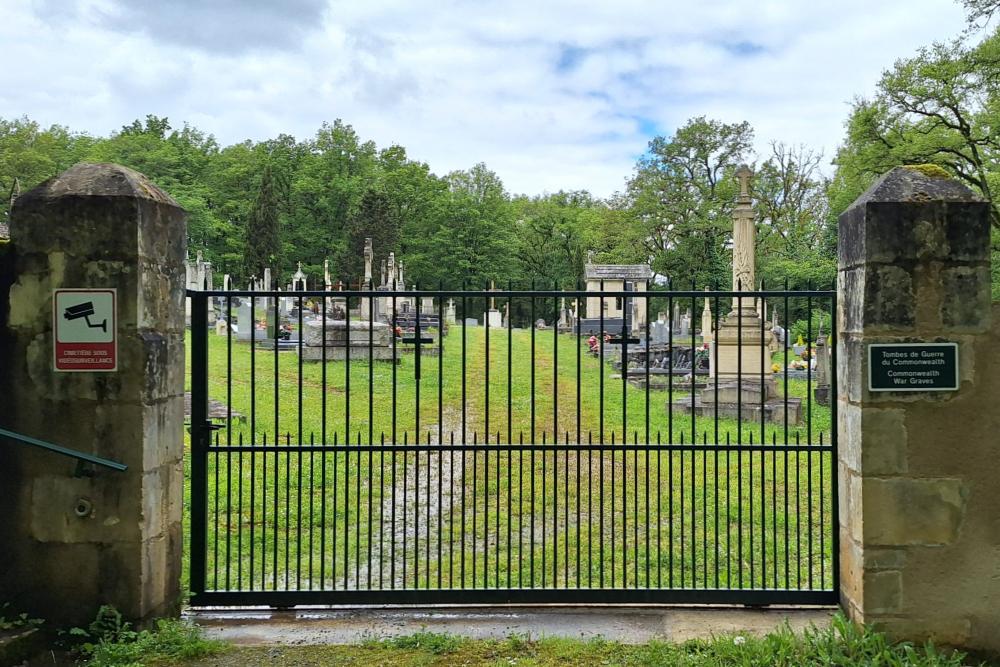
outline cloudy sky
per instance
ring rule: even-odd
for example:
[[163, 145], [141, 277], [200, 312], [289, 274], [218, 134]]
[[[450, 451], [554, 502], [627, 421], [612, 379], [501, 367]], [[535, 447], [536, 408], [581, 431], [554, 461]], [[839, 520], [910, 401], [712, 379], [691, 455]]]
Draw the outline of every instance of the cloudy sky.
[[761, 152], [771, 139], [806, 144], [831, 155], [840, 138], [851, 98], [872, 91], [882, 69], [925, 44], [955, 36], [964, 28], [961, 8], [951, 0], [545, 0], [505, 2], [440, 0], [426, 3], [377, 0], [0, 0], [0, 118], [26, 115], [46, 125], [53, 123], [103, 135], [149, 113], [168, 117], [176, 127], [186, 121], [228, 143], [287, 133], [309, 138], [324, 120], [343, 119], [380, 146], [399, 143], [439, 174], [485, 161], [514, 193], [586, 188], [603, 197], [620, 189], [652, 135], [668, 135], [691, 116], [704, 115], [726, 121], [750, 120]]

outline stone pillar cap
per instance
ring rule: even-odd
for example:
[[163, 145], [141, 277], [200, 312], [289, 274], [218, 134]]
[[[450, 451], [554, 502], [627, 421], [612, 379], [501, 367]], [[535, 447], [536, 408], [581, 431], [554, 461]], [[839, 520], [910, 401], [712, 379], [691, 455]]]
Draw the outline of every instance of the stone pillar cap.
[[18, 208], [28, 205], [34, 200], [58, 198], [68, 196], [93, 197], [125, 197], [146, 199], [180, 208], [178, 203], [141, 173], [120, 165], [109, 163], [78, 163], [60, 174], [47, 180], [19, 197], [15, 203]]
[[963, 184], [951, 177], [927, 175], [926, 170], [913, 166], [903, 166], [894, 168], [882, 176], [863, 194], [854, 202], [853, 207], [873, 202], [904, 202], [937, 201], [982, 202], [982, 198]]

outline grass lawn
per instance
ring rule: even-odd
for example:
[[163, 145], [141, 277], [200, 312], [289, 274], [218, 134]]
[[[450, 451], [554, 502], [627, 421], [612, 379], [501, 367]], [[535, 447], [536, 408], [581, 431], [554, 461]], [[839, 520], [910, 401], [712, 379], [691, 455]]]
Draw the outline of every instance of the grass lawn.
[[761, 636], [736, 634], [675, 644], [661, 640], [632, 646], [602, 639], [584, 640], [514, 636], [501, 640], [472, 640], [455, 636], [425, 632], [383, 640], [374, 639], [355, 645], [280, 645], [248, 647], [209, 642], [179, 622], [163, 623], [157, 632], [129, 636], [126, 641], [100, 643], [89, 655], [88, 667], [112, 667], [120, 665], [184, 665], [188, 667], [253, 667], [259, 665], [305, 666], [350, 665], [449, 666], [495, 665], [546, 666], [581, 665], [664, 667], [674, 665], [693, 667], [772, 665], [784, 667], [878, 665], [886, 667], [954, 667], [976, 664], [961, 653], [940, 649], [930, 645], [894, 644], [874, 630], [856, 627], [838, 615], [830, 627], [795, 633], [786, 628]]
[[[634, 443], [797, 442], [829, 442], [830, 410], [812, 403], [810, 424], [796, 427], [691, 417], [675, 406], [687, 393], [640, 390], [612, 377], [609, 354], [603, 367], [575, 337], [553, 333], [452, 327], [441, 357], [424, 357], [418, 383], [413, 354], [400, 352], [401, 364], [360, 361], [300, 364], [295, 353], [255, 350], [224, 337], [209, 335], [209, 395], [247, 417], [216, 433], [220, 447], [209, 456], [209, 589], [304, 589], [552, 587], [724, 588], [728, 587], [828, 589], [832, 586], [830, 452], [694, 450], [622, 449], [622, 432]], [[303, 452], [283, 451], [273, 443], [388, 443], [395, 442], [478, 442], [475, 451], [401, 451], [385, 448]], [[603, 446], [522, 449], [507, 443], [602, 442]], [[268, 444], [268, 452], [227, 452], [225, 443]], [[806, 382], [789, 380], [789, 395], [806, 397]]]

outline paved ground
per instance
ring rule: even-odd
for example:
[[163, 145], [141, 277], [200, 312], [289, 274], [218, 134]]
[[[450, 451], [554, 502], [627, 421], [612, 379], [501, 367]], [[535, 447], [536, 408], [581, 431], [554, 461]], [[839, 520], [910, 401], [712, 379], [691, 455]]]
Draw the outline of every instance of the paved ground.
[[795, 630], [827, 624], [835, 610], [828, 608], [790, 608], [761, 610], [694, 607], [630, 607], [466, 608], [448, 609], [371, 609], [274, 611], [270, 610], [237, 610], [188, 612], [187, 616], [205, 627], [209, 636], [242, 645], [297, 644], [350, 644], [366, 639], [407, 635], [420, 631], [445, 633], [473, 638], [504, 638], [512, 634], [533, 637], [552, 636], [570, 638], [600, 637], [625, 643], [644, 643], [653, 639], [676, 641], [740, 632], [763, 634], [778, 627], [786, 621]]

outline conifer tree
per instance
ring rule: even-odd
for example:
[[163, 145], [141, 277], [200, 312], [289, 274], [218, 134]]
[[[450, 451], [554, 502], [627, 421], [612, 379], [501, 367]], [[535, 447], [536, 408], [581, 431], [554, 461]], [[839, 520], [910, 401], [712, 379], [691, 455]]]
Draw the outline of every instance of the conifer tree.
[[246, 276], [262, 278], [265, 268], [271, 268], [275, 279], [280, 266], [280, 253], [281, 249], [280, 238], [278, 203], [275, 192], [271, 168], [268, 163], [263, 169], [259, 190], [247, 223], [244, 250], [244, 270]]

